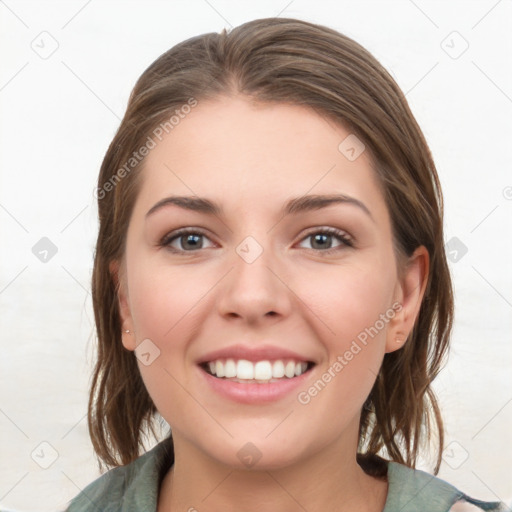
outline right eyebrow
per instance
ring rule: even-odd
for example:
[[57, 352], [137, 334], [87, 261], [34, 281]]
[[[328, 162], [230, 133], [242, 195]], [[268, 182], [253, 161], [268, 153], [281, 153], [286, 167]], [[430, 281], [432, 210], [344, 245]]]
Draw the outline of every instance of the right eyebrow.
[[169, 205], [175, 205], [181, 208], [217, 216], [222, 214], [222, 208], [214, 202], [208, 199], [195, 196], [170, 196], [158, 201], [146, 214], [146, 218], [162, 208]]

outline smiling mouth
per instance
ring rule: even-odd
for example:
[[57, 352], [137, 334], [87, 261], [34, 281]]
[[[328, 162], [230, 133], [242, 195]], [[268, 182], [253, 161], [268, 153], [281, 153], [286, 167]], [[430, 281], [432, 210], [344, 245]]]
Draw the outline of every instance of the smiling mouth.
[[264, 384], [289, 380], [298, 377], [311, 370], [315, 363], [310, 361], [286, 360], [263, 360], [255, 362], [243, 359], [216, 359], [218, 360], [205, 362], [199, 365], [205, 372], [214, 377], [223, 380], [241, 383], [257, 383]]

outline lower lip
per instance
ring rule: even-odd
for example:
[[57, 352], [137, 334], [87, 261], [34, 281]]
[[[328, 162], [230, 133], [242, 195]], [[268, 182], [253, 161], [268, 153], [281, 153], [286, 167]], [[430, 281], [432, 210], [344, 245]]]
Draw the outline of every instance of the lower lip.
[[208, 385], [216, 392], [225, 397], [237, 402], [249, 404], [266, 403], [276, 401], [286, 396], [304, 384], [305, 380], [309, 378], [313, 368], [298, 376], [291, 378], [286, 378], [279, 381], [266, 383], [241, 383], [215, 377], [208, 373], [200, 367], [197, 367]]

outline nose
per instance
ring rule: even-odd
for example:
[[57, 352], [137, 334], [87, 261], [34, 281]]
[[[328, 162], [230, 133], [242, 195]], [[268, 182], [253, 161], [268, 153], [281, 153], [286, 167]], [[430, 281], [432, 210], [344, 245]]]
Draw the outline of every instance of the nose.
[[242, 319], [246, 322], [252, 324], [271, 321], [277, 321], [289, 315], [291, 310], [293, 293], [289, 287], [285, 270], [278, 262], [278, 258], [273, 258], [269, 250], [265, 249], [262, 253], [253, 260], [250, 253], [255, 250], [254, 246], [246, 253], [239, 249], [230, 262], [232, 266], [231, 270], [222, 281], [219, 290], [220, 296], [217, 303], [219, 314], [226, 318], [235, 318]]

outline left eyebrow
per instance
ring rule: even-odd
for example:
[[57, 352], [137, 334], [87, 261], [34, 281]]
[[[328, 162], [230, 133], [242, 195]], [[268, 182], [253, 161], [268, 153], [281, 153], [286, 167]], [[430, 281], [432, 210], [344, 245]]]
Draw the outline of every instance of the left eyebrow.
[[356, 206], [364, 212], [375, 222], [375, 221], [370, 211], [363, 202], [353, 197], [342, 194], [332, 194], [330, 195], [312, 195], [304, 196], [292, 199], [287, 202], [282, 210], [284, 215], [297, 213], [325, 208], [334, 204], [348, 204]]
[[[281, 211], [282, 215], [296, 214], [325, 208], [334, 204], [348, 204], [356, 206], [364, 212], [375, 222], [373, 217], [370, 211], [364, 203], [353, 197], [342, 194], [334, 194], [330, 195], [309, 195], [291, 199], [287, 201]], [[174, 205], [184, 209], [217, 216], [222, 215], [223, 211], [222, 207], [213, 201], [195, 196], [171, 196], [158, 201], [146, 214], [146, 218], [165, 206]]]

